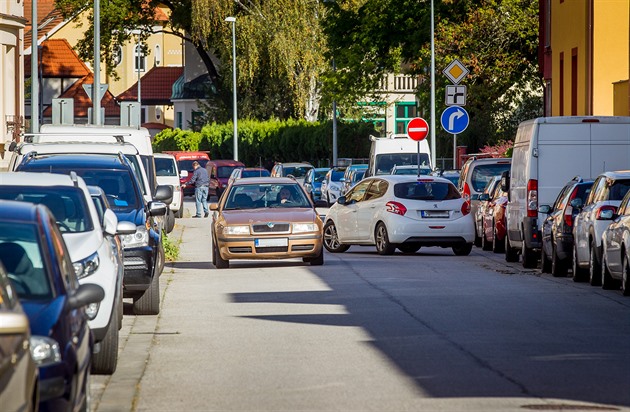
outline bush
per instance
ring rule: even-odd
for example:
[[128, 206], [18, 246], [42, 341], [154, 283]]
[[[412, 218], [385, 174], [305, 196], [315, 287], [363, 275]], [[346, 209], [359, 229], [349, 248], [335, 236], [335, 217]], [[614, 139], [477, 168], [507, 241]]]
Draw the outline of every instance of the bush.
[[165, 260], [168, 262], [178, 261], [177, 260], [179, 257], [179, 253], [180, 251], [179, 246], [179, 242], [175, 242], [171, 241], [167, 234], [164, 231], [162, 237], [165, 254]]

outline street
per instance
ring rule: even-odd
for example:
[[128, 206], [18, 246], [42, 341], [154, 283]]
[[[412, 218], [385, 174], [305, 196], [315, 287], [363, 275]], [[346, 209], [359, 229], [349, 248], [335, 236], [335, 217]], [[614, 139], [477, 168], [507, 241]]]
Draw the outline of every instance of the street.
[[184, 218], [178, 220], [169, 238], [180, 243], [180, 260], [166, 266], [161, 279], [162, 310], [159, 316], [135, 316], [126, 302], [117, 372], [111, 376], [92, 376], [91, 388], [93, 411], [287, 410], [439, 411], [580, 410], [630, 410], [630, 301], [620, 293], [522, 268], [519, 263], [506, 263], [503, 255], [474, 248], [470, 256], [456, 257], [450, 249], [424, 248], [414, 255], [379, 256], [373, 247], [352, 247], [344, 254], [326, 254], [324, 266], [311, 267], [299, 260], [273, 261], [232, 261], [230, 269], [216, 270], [211, 263], [210, 219], [190, 219], [195, 203], [188, 197]]

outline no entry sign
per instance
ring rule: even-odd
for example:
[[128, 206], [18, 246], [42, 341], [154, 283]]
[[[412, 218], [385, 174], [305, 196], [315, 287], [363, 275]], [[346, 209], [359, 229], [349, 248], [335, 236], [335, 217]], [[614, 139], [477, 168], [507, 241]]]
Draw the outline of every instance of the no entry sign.
[[429, 127], [427, 122], [422, 118], [415, 118], [410, 120], [407, 126], [407, 133], [410, 138], [415, 141], [420, 141], [424, 139], [428, 136], [429, 131]]

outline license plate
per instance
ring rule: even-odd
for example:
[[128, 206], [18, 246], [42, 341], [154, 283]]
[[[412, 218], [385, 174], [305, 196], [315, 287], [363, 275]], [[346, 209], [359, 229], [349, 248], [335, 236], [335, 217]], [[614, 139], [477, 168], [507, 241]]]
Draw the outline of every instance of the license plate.
[[421, 216], [424, 218], [449, 218], [449, 212], [447, 211], [428, 211], [425, 210], [421, 211]]
[[258, 247], [277, 247], [288, 246], [288, 238], [271, 238], [269, 239], [255, 239], [255, 246]]

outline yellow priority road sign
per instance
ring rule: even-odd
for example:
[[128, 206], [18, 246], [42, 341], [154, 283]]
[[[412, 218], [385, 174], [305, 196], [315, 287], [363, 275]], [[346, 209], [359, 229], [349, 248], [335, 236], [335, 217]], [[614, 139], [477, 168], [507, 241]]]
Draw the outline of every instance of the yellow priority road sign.
[[470, 72], [468, 70], [459, 60], [455, 59], [443, 70], [443, 74], [453, 83], [456, 85]]

